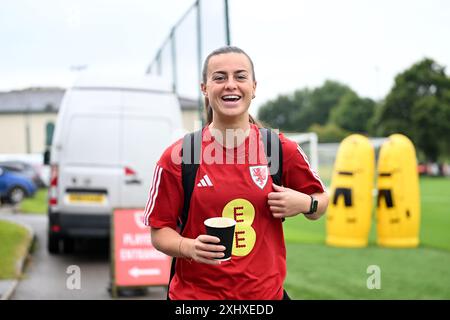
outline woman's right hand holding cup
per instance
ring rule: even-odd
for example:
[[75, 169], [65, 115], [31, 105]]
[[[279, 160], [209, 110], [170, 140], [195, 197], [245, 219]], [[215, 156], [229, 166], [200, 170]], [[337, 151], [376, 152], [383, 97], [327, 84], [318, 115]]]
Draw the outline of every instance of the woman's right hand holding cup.
[[185, 257], [190, 258], [196, 262], [214, 265], [218, 265], [222, 262], [214, 259], [221, 258], [224, 256], [225, 247], [221, 245], [217, 245], [220, 241], [220, 239], [214, 236], [206, 235], [199, 235], [197, 238], [187, 240], [186, 238], [182, 238], [182, 242], [180, 246], [180, 251]]

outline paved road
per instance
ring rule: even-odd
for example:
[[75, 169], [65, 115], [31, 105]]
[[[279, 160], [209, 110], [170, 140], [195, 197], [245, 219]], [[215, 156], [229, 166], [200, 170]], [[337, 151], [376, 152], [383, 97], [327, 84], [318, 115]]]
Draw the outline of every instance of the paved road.
[[[60, 300], [75, 299], [98, 300], [111, 299], [108, 289], [110, 278], [109, 247], [107, 241], [91, 241], [87, 243], [76, 243], [76, 253], [69, 255], [50, 255], [47, 250], [47, 216], [34, 214], [11, 214], [1, 213], [0, 218], [24, 223], [28, 225], [34, 230], [36, 238], [35, 248], [27, 264], [25, 278], [21, 281], [10, 299], [17, 300]], [[153, 287], [136, 296], [123, 297], [119, 299], [149, 299], [153, 300], [166, 299], [166, 290], [162, 287]], [[66, 282], [75, 283], [70, 281], [73, 272], [69, 266], [78, 266], [81, 274], [80, 289], [69, 289]]]

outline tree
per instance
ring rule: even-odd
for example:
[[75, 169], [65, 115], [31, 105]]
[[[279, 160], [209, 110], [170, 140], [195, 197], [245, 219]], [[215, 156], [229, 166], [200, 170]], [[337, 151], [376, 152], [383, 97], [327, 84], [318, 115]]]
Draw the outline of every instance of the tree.
[[322, 125], [327, 124], [330, 112], [338, 103], [342, 96], [348, 93], [354, 93], [349, 87], [338, 82], [328, 80], [320, 87], [316, 88], [312, 91], [306, 88], [305, 89], [297, 90], [291, 95], [280, 95], [277, 99], [269, 101], [259, 108], [258, 119], [266, 123], [272, 127], [288, 131], [306, 131], [312, 124], [320, 124]]
[[279, 95], [276, 99], [268, 101], [268, 102], [261, 106], [258, 112], [258, 119], [273, 128], [289, 131], [304, 131], [303, 127], [298, 121], [298, 115], [307, 102], [305, 102], [309, 99], [310, 91], [307, 89], [295, 91], [293, 95]]
[[418, 148], [424, 152], [428, 159], [434, 162], [438, 160], [440, 155], [445, 156], [450, 155], [450, 143], [449, 139], [450, 135], [450, 99], [444, 99], [448, 101], [440, 101], [434, 96], [427, 96], [421, 98], [413, 104], [413, 109], [412, 122], [415, 133], [414, 136], [414, 141]]
[[348, 86], [335, 81], [327, 80], [322, 86], [315, 89], [311, 92], [310, 103], [304, 108], [299, 116], [299, 120], [305, 123], [307, 128], [314, 124], [325, 125], [328, 121], [331, 110], [338, 105], [339, 100], [347, 93], [355, 93]]
[[386, 136], [395, 133], [401, 133], [411, 138], [413, 142], [425, 155], [431, 161], [436, 161], [440, 153], [448, 154], [448, 146], [440, 140], [450, 136], [449, 122], [445, 120], [448, 115], [450, 106], [448, 97], [450, 90], [450, 79], [446, 76], [444, 68], [431, 59], [426, 58], [420, 61], [402, 73], [396, 76], [394, 86], [377, 112], [374, 120], [377, 134]]
[[340, 99], [338, 105], [332, 109], [330, 116], [330, 121], [343, 129], [353, 132], [357, 132], [364, 133], [368, 132], [368, 123], [374, 114], [375, 102], [368, 98], [360, 98], [355, 92], [348, 92]]
[[340, 142], [349, 135], [352, 133], [346, 130], [345, 130], [338, 126], [334, 123], [326, 123], [328, 124], [324, 125], [315, 124], [310, 127], [308, 131], [315, 132], [318, 136], [318, 138], [321, 143], [336, 142]]

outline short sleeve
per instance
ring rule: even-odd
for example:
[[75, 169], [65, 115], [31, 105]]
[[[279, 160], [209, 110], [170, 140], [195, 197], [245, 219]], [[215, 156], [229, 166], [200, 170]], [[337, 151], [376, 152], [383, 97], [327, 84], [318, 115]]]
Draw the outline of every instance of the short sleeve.
[[177, 226], [177, 221], [182, 209], [184, 194], [181, 181], [181, 174], [179, 152], [181, 149], [181, 143], [178, 142], [168, 148], [157, 163], [155, 167], [146, 205], [144, 212], [144, 221], [145, 225], [155, 228], [169, 227], [175, 230]]
[[305, 153], [297, 143], [287, 138], [282, 134], [280, 134], [280, 140], [282, 144], [283, 152], [283, 172], [282, 176], [283, 186], [293, 189], [306, 194], [321, 193], [325, 191], [325, 187], [316, 171], [312, 169]]

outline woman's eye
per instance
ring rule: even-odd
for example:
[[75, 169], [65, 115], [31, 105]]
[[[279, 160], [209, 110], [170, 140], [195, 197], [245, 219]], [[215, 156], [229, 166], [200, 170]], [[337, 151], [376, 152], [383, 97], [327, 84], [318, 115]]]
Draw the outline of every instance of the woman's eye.
[[238, 74], [237, 79], [242, 80], [243, 80], [247, 79], [247, 76], [245, 75], [239, 75]]
[[213, 77], [213, 80], [217, 81], [221, 81], [225, 79], [225, 77], [223, 76], [217, 76]]

